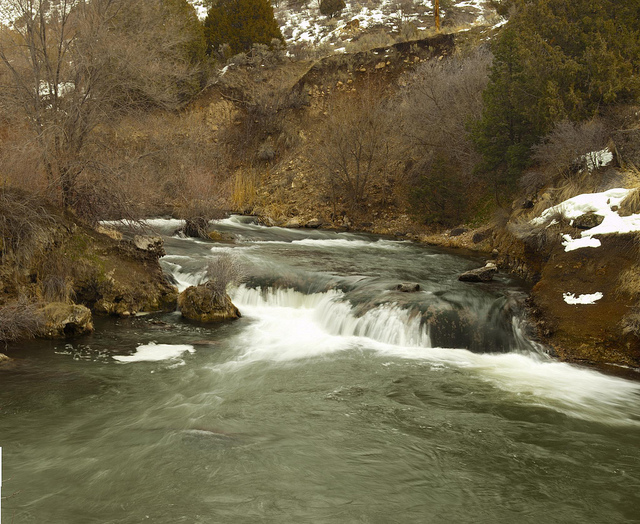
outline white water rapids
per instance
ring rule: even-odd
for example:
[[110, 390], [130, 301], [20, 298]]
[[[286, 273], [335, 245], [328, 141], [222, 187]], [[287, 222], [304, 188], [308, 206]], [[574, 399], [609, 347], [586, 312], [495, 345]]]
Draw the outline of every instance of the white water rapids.
[[[554, 360], [522, 333], [520, 317], [511, 318], [506, 327], [510, 340], [510, 352], [473, 352], [461, 347], [433, 347], [430, 324], [417, 304], [403, 305], [393, 300], [398, 296], [390, 294], [389, 300], [362, 312], [353, 306], [345, 292], [334, 288], [323, 292], [305, 293], [289, 288], [253, 288], [242, 285], [231, 291], [232, 300], [250, 322], [236, 340], [241, 352], [223, 367], [259, 362], [291, 362], [323, 357], [342, 351], [371, 351], [381, 356], [427, 362], [435, 368], [449, 366], [461, 369], [511, 394], [517, 401], [546, 407], [582, 419], [615, 424], [640, 424], [640, 384]], [[264, 249], [282, 248], [286, 262], [271, 264], [270, 271], [298, 272], [285, 264], [292, 253], [298, 254], [300, 249], [312, 248], [311, 263], [317, 264], [318, 258], [333, 254], [340, 264], [340, 256], [353, 259], [361, 256], [376, 265], [375, 255], [382, 250], [411, 264], [413, 257], [406, 254], [413, 248], [409, 243], [343, 234], [267, 228], [233, 217], [217, 223], [221, 230], [234, 233], [240, 241], [236, 246], [212, 246], [213, 257], [221, 252], [237, 252], [239, 261], [243, 259], [265, 266], [274, 252]], [[205, 274], [201, 269], [186, 273], [178, 262], [181, 255], [169, 255], [168, 266], [182, 288], [202, 282]], [[427, 289], [417, 294], [421, 302], [428, 304], [433, 298], [433, 290]], [[418, 259], [428, 260], [438, 255], [422, 252]], [[388, 291], [378, 290], [383, 298]], [[467, 307], [479, 307], [471, 301]]]

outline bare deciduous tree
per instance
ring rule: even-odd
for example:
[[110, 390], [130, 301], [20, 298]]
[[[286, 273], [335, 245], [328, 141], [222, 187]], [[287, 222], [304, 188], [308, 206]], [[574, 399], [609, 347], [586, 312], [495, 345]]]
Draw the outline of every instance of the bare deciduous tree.
[[317, 153], [318, 161], [324, 168], [326, 182], [334, 204], [341, 197], [356, 208], [361, 207], [366, 201], [371, 184], [375, 181], [380, 183], [387, 175], [392, 141], [390, 113], [382, 97], [371, 90], [353, 97], [346, 98], [340, 101], [337, 106], [330, 109], [327, 124], [326, 138], [321, 142]]
[[402, 132], [409, 147], [407, 162], [411, 184], [408, 192], [413, 192], [414, 208], [426, 220], [450, 225], [462, 219], [474, 195], [471, 189], [476, 182], [473, 173], [479, 157], [470, 138], [468, 124], [479, 117], [482, 107], [482, 92], [488, 81], [488, 69], [491, 62], [491, 54], [481, 47], [468, 56], [428, 61], [405, 79], [405, 87], [398, 96], [399, 111]]
[[188, 48], [195, 38], [189, 15], [172, 8], [168, 0], [4, 0], [0, 6], [0, 17], [9, 23], [0, 27], [0, 97], [5, 118], [26, 132], [32, 156], [37, 157], [48, 188], [64, 207], [75, 207], [78, 178], [96, 161], [95, 152], [100, 146], [96, 131], [110, 125], [118, 116], [136, 109], [152, 107], [179, 108], [187, 85], [197, 82], [198, 69], [187, 58]]

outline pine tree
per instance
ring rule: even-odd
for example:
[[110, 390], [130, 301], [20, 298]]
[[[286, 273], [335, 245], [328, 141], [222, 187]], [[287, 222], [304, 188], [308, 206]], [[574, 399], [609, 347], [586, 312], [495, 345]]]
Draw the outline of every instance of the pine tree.
[[591, 118], [606, 106], [614, 103], [635, 101], [640, 95], [640, 3], [636, 0], [510, 0], [503, 4], [515, 7], [516, 11], [493, 45], [494, 60], [489, 84], [484, 94], [485, 105], [482, 117], [475, 127], [475, 141], [484, 158], [484, 172], [492, 173], [497, 195], [503, 185], [511, 183], [528, 163], [531, 146], [552, 129], [554, 124], [564, 119], [579, 121]]
[[321, 0], [319, 7], [321, 14], [330, 18], [332, 18], [339, 14], [346, 6], [345, 0]]
[[269, 0], [220, 0], [210, 8], [204, 23], [205, 27], [205, 34], [209, 53], [214, 52], [223, 44], [229, 44], [232, 53], [248, 52], [254, 43], [269, 44], [275, 39], [284, 40], [274, 15], [273, 9]]

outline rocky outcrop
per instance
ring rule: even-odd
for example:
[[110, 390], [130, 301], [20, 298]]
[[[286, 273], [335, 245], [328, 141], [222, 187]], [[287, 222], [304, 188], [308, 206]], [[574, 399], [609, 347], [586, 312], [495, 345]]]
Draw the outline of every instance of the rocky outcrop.
[[207, 323], [211, 323], [240, 318], [241, 314], [226, 293], [222, 296], [215, 290], [213, 286], [206, 283], [198, 286], [191, 286], [181, 293], [178, 298], [178, 306], [183, 317], [200, 322]]
[[75, 255], [78, 259], [74, 265], [70, 275], [77, 303], [83, 304], [98, 314], [112, 315], [126, 317], [140, 312], [173, 311], [176, 307], [178, 292], [176, 287], [168, 281], [158, 262], [158, 258], [164, 254], [163, 240], [159, 237], [146, 237], [136, 236], [133, 241], [116, 241], [103, 237], [99, 239], [83, 234], [80, 238], [71, 239], [71, 243], [81, 243], [83, 250]]
[[67, 338], [81, 335], [93, 332], [92, 313], [87, 307], [80, 305], [57, 302], [53, 302], [44, 306], [42, 312], [45, 318], [45, 325], [42, 331], [41, 335], [46, 338]]
[[1, 353], [0, 354], [0, 368], [4, 366], [5, 366], [13, 361], [11, 358]]
[[289, 219], [282, 224], [282, 227], [287, 228], [300, 228], [301, 226], [299, 218], [295, 217]]
[[587, 213], [580, 216], [573, 220], [573, 226], [579, 229], [587, 230], [599, 226], [603, 222], [604, 218], [603, 216], [593, 213]]
[[497, 271], [497, 267], [493, 262], [488, 262], [484, 267], [471, 270], [461, 274], [458, 278], [459, 281], [470, 282], [488, 282], [492, 281], [494, 276]]
[[155, 258], [159, 258], [166, 255], [164, 248], [164, 240], [160, 237], [154, 236], [156, 237], [144, 236], [136, 235], [133, 241], [135, 246], [139, 249], [148, 253]]

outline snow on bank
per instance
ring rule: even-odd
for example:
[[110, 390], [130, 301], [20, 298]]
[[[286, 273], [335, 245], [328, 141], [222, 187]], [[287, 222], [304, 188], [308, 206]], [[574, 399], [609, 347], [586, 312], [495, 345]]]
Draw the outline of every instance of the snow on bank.
[[568, 304], [575, 305], [580, 304], [584, 305], [595, 304], [595, 302], [603, 298], [603, 294], [601, 292], [597, 292], [592, 294], [582, 294], [576, 297], [573, 293], [563, 293], [564, 301]]
[[602, 216], [603, 220], [601, 224], [581, 233], [581, 238], [573, 239], [568, 235], [563, 235], [563, 243], [566, 252], [585, 247], [600, 247], [601, 243], [598, 239], [592, 238], [596, 235], [615, 234], [622, 234], [640, 231], [640, 214], [635, 214], [628, 216], [619, 216], [618, 209], [621, 203], [634, 189], [616, 188], [603, 192], [578, 195], [546, 210], [538, 217], [532, 219], [530, 223], [537, 226], [550, 225], [557, 216], [561, 214], [564, 218], [572, 221], [585, 214], [592, 213]]
[[114, 360], [125, 363], [144, 361], [159, 361], [173, 359], [180, 357], [185, 352], [194, 353], [194, 346], [188, 345], [155, 344], [151, 343], [146, 345], [139, 345], [134, 355], [119, 355], [113, 356]]
[[592, 247], [596, 248], [601, 246], [600, 240], [596, 238], [589, 237], [574, 239], [566, 233], [563, 237], [562, 245], [565, 246], [565, 251], [567, 252], [582, 248], [588, 247]]

